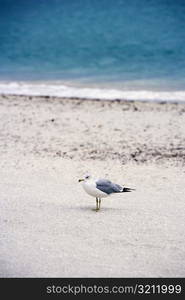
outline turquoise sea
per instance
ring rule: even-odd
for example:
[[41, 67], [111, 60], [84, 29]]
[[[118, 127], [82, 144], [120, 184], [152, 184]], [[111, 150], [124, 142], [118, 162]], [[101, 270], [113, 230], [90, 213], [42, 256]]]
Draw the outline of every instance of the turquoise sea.
[[0, 0], [0, 93], [9, 93], [39, 94], [72, 97], [81, 97], [114, 99], [171, 100], [185, 101], [185, 0], [68, 0]]

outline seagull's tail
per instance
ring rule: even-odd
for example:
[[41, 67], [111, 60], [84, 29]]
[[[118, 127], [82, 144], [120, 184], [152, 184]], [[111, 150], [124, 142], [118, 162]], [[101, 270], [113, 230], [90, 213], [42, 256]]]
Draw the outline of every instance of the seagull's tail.
[[124, 187], [122, 191], [123, 192], [130, 192], [135, 190], [135, 189]]

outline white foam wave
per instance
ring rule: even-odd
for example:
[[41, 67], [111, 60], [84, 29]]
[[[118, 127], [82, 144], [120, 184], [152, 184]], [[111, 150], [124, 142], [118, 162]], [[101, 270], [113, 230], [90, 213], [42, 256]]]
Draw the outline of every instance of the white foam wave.
[[15, 82], [0, 82], [0, 94], [8, 94], [36, 96], [51, 96], [71, 98], [79, 98], [98, 99], [115, 100], [113, 99], [130, 100], [155, 101], [185, 101], [185, 90], [175, 91], [162, 91], [140, 90], [125, 90], [102, 88], [78, 87], [74, 87], [61, 84], [57, 83], [37, 83]]

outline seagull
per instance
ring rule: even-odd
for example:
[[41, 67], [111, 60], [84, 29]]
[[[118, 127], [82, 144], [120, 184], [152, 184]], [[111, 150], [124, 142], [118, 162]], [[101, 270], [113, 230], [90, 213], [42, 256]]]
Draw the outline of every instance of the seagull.
[[101, 202], [101, 198], [104, 198], [110, 195], [115, 193], [130, 192], [134, 190], [134, 189], [129, 188], [122, 186], [121, 186], [118, 184], [113, 183], [109, 180], [105, 179], [93, 179], [91, 175], [85, 175], [84, 178], [78, 180], [79, 182], [83, 182], [82, 185], [85, 191], [90, 195], [96, 198], [96, 211], [98, 211], [100, 210]]

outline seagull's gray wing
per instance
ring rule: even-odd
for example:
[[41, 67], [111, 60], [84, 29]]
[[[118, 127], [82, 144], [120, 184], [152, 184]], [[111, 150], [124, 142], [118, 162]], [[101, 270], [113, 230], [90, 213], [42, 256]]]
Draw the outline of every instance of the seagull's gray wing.
[[96, 181], [96, 188], [107, 194], [118, 193], [123, 192], [123, 187], [120, 186], [120, 185], [112, 183], [111, 181], [104, 179], [100, 179]]

